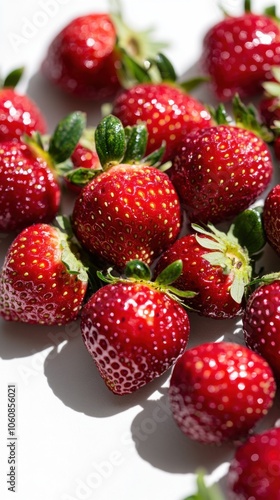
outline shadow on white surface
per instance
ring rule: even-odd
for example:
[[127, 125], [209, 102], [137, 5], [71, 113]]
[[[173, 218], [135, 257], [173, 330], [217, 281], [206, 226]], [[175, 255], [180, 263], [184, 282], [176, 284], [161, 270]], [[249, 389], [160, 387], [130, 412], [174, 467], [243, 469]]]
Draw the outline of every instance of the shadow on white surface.
[[62, 349], [55, 348], [49, 352], [45, 360], [44, 371], [49, 385], [54, 394], [67, 406], [78, 412], [94, 417], [103, 418], [123, 412], [133, 406], [139, 405], [142, 406], [147, 399], [168, 376], [168, 372], [149, 384], [130, 395], [119, 396], [114, 394], [107, 388], [98, 371], [93, 360], [87, 351], [80, 336], [62, 345]]

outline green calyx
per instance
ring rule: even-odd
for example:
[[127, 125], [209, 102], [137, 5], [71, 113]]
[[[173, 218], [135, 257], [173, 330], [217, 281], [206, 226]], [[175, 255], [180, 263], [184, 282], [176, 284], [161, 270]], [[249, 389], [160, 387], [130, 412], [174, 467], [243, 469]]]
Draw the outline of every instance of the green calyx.
[[153, 57], [160, 49], [168, 47], [169, 43], [153, 40], [153, 34], [154, 30], [151, 28], [141, 31], [132, 30], [124, 20], [124, 17], [122, 12], [121, 3], [119, 0], [109, 0], [109, 6], [110, 16], [115, 26], [117, 37], [117, 43], [120, 48], [124, 48], [130, 56], [140, 63], [144, 62], [149, 57]]
[[[230, 294], [232, 298], [236, 303], [240, 304], [244, 295], [245, 287], [250, 281], [252, 273], [252, 269], [247, 249], [243, 248], [233, 233], [233, 227], [231, 226], [228, 232], [224, 233], [216, 228], [212, 224], [208, 224], [207, 228], [205, 229], [196, 224], [192, 224], [192, 228], [196, 231], [196, 239], [200, 246], [211, 251], [204, 254], [203, 258], [207, 260], [211, 265], [221, 267], [225, 275], [232, 275], [232, 283], [230, 289]], [[200, 237], [201, 233], [204, 237]]]
[[74, 151], [82, 135], [85, 128], [86, 122], [85, 114], [79, 111], [75, 111], [64, 118], [59, 122], [53, 133], [50, 137], [43, 136], [36, 132], [31, 136], [24, 135], [23, 140], [33, 152], [37, 156], [43, 157], [55, 174], [60, 175], [64, 175], [64, 172], [70, 169], [72, 165], [68, 165], [67, 162]]
[[256, 207], [247, 209], [242, 212], [235, 218], [233, 222], [232, 229], [233, 235], [238, 239], [240, 246], [247, 248], [250, 257], [255, 256], [260, 253], [263, 249], [266, 243], [266, 237], [263, 224], [263, 207]]
[[197, 486], [197, 492], [194, 494], [185, 498], [184, 500], [225, 500], [223, 495], [218, 486], [214, 484], [214, 485], [208, 487], [205, 483], [204, 478], [204, 471], [199, 471], [197, 474], [196, 480]]
[[260, 121], [258, 117], [256, 108], [252, 103], [247, 106], [242, 102], [238, 94], [236, 94], [232, 101], [232, 106], [233, 118], [228, 114], [223, 104], [221, 102], [216, 108], [209, 106], [208, 108], [211, 115], [213, 119], [217, 125], [226, 124], [235, 126], [249, 130], [253, 132], [260, 137], [266, 142], [271, 142], [274, 140], [274, 136], [273, 132]]
[[142, 124], [133, 126], [123, 127], [122, 122], [116, 117], [110, 114], [102, 119], [95, 129], [95, 147], [102, 167], [105, 171], [120, 163], [137, 164], [141, 163], [146, 165], [159, 166], [162, 157], [164, 153], [165, 148], [164, 144], [148, 156], [144, 156], [146, 148], [148, 135], [146, 125]]
[[161, 272], [153, 282], [152, 278], [152, 274], [148, 265], [139, 260], [132, 260], [127, 263], [124, 272], [122, 276], [114, 276], [112, 273], [112, 268], [108, 269], [105, 276], [102, 271], [97, 271], [97, 277], [107, 283], [117, 283], [119, 282], [126, 283], [130, 282], [135, 283], [142, 283], [167, 295], [178, 302], [183, 306], [187, 307], [182, 299], [191, 298], [197, 294], [191, 291], [181, 291], [171, 285], [182, 274], [183, 264], [181, 260], [174, 261]]
[[0, 81], [0, 88], [15, 88], [18, 84], [21, 79], [24, 72], [24, 67], [20, 67], [11, 71], [4, 79]]
[[59, 233], [61, 250], [61, 259], [66, 267], [69, 274], [76, 275], [79, 280], [86, 283], [88, 282], [88, 275], [87, 270], [80, 258], [80, 246], [74, 237], [69, 219], [64, 216], [58, 216], [56, 219], [56, 229]]

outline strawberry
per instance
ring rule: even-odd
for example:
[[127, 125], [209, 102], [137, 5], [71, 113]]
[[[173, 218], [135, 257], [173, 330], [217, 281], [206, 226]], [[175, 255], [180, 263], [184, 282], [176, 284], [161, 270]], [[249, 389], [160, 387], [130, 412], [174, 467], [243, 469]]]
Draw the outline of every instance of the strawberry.
[[267, 240], [270, 245], [279, 256], [280, 254], [280, 239], [279, 232], [280, 210], [280, 184], [277, 184], [271, 188], [266, 197], [264, 202], [263, 213], [263, 218], [264, 228]]
[[84, 247], [96, 257], [122, 269], [129, 260], [139, 259], [149, 264], [177, 238], [181, 227], [181, 211], [178, 197], [171, 182], [165, 173], [151, 165], [151, 161], [158, 157], [158, 152], [141, 160], [143, 151], [146, 145], [146, 129], [144, 125], [124, 129], [119, 119], [110, 114], [100, 122], [96, 129], [96, 149], [101, 164], [104, 170], [96, 175], [82, 190], [75, 201], [72, 216], [73, 229], [78, 239]]
[[49, 147], [46, 151], [39, 136], [32, 138], [26, 138], [25, 142], [19, 141], [7, 141], [2, 143], [0, 147], [0, 232], [6, 232], [19, 231], [30, 224], [38, 222], [51, 222], [57, 214], [60, 206], [61, 193], [58, 175], [55, 165], [65, 160], [70, 156], [80, 135], [84, 119], [82, 113], [76, 112], [61, 121], [50, 140]]
[[181, 271], [181, 261], [175, 262], [160, 275], [156, 281], [151, 281], [151, 275], [149, 267], [140, 261], [130, 261], [126, 267], [124, 275], [119, 278], [114, 277], [108, 269], [108, 275], [102, 278], [108, 283], [94, 293], [83, 308], [81, 314], [81, 332], [86, 347], [93, 359], [107, 387], [114, 393], [120, 395], [132, 393], [169, 369], [185, 348], [189, 337], [189, 321], [187, 313], [180, 303], [175, 299], [174, 288], [167, 288]]
[[252, 436], [244, 443], [239, 446], [230, 464], [227, 481], [228, 500], [246, 499], [263, 500], [271, 499], [276, 500], [280, 500], [280, 428], [273, 427]]
[[247, 346], [264, 357], [270, 365], [274, 372], [276, 378], [280, 380], [280, 367], [279, 369], [280, 351], [279, 331], [280, 325], [279, 316], [278, 312], [279, 308], [280, 288], [280, 277], [279, 273], [272, 273], [263, 276], [255, 281], [258, 286], [253, 290], [249, 296], [242, 319], [243, 325], [244, 338]]
[[62, 230], [52, 225], [43, 223], [37, 223], [26, 228], [19, 233], [12, 243], [6, 255], [1, 273], [0, 286], [0, 314], [6, 321], [18, 321], [28, 323], [50, 325], [61, 325], [76, 319], [82, 306], [87, 287], [87, 274], [68, 235]]
[[[246, 108], [237, 96], [233, 101], [236, 124], [231, 124], [228, 120], [223, 107], [219, 106], [216, 111], [216, 125], [192, 132], [183, 139], [174, 157], [173, 165], [169, 171], [169, 176], [179, 195], [183, 206], [191, 222], [217, 224], [236, 216], [251, 205], [264, 191], [268, 186], [272, 178], [273, 168], [271, 155], [268, 147], [260, 134], [267, 133], [256, 120], [251, 107]], [[245, 125], [256, 128], [250, 130], [243, 125], [244, 120], [250, 121]], [[267, 137], [271, 138], [270, 132]]]
[[169, 396], [172, 413], [176, 423], [185, 435], [198, 442], [219, 444], [226, 441], [237, 441], [248, 436], [254, 427], [267, 413], [273, 402], [276, 390], [276, 384], [271, 370], [267, 362], [260, 356], [246, 347], [235, 343], [225, 342], [210, 342], [201, 344], [185, 351], [177, 360], [174, 366], [170, 381]]
[[159, 48], [167, 44], [150, 41], [150, 35], [148, 30], [142, 33], [133, 31], [124, 23], [120, 12], [111, 13], [95, 12], [74, 18], [59, 32], [51, 42], [42, 65], [42, 71], [45, 77], [54, 85], [68, 93], [82, 98], [99, 101], [112, 98], [120, 89], [126, 79], [121, 72], [124, 57], [123, 50], [139, 62], [143, 62], [148, 56], [152, 56]]
[[174, 284], [179, 290], [190, 290], [197, 292], [195, 296], [187, 301], [187, 305], [203, 316], [219, 319], [235, 317], [243, 311], [242, 301], [244, 293], [244, 288], [249, 282], [252, 270], [249, 261], [248, 253], [239, 244], [233, 233], [233, 228], [226, 234], [218, 230], [212, 225], [206, 230], [196, 225], [192, 225], [195, 233], [186, 235], [176, 240], [160, 257], [155, 268], [155, 275], [175, 260], [181, 259], [183, 264], [183, 271]]
[[155, 82], [147, 77], [148, 81], [136, 84], [118, 94], [113, 103], [112, 113], [120, 119], [125, 126], [138, 124], [144, 122], [147, 127], [149, 136], [147, 147], [147, 155], [155, 149], [160, 147], [164, 140], [166, 144], [166, 148], [163, 161], [168, 161], [173, 159], [174, 152], [184, 135], [194, 129], [200, 129], [208, 126], [211, 122], [211, 116], [205, 105], [192, 96], [187, 90], [190, 88], [186, 82], [186, 85], [177, 83], [175, 74], [172, 68], [170, 73], [170, 67], [171, 63], [161, 53], [155, 58], [156, 64], [164, 65], [168, 64], [168, 78], [164, 72], [165, 77], [159, 82]]
[[69, 190], [76, 194], [80, 192], [83, 186], [84, 177], [86, 177], [86, 184], [91, 174], [86, 170], [88, 169], [94, 171], [93, 178], [96, 170], [101, 170], [101, 168], [98, 156], [95, 150], [95, 146], [92, 143], [92, 135], [94, 135], [94, 130], [86, 129], [85, 128], [84, 135], [86, 137], [82, 137], [75, 148], [70, 158], [72, 164], [71, 168], [67, 171], [63, 177], [67, 190]]
[[23, 72], [23, 68], [19, 68], [19, 69], [12, 71], [5, 79], [0, 88], [0, 142], [12, 140], [16, 139], [20, 139], [23, 134], [31, 135], [35, 131], [44, 134], [47, 128], [44, 116], [34, 101], [29, 96], [17, 92], [14, 87], [16, 86]]
[[205, 36], [203, 42], [203, 50], [201, 60], [201, 65], [210, 77], [213, 90], [220, 101], [230, 100], [237, 93], [242, 97], [251, 96], [261, 91], [263, 81], [272, 79], [271, 67], [280, 63], [280, 27], [273, 8], [268, 9], [262, 14], [256, 14], [251, 12], [249, 0], [245, 0], [245, 12], [237, 16], [229, 16], [212, 26]]

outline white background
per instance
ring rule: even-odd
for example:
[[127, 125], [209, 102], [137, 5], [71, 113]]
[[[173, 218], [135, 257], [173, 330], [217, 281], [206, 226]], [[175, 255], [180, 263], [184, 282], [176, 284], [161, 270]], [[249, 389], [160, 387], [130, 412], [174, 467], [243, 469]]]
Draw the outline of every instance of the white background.
[[[182, 500], [185, 496], [194, 492], [194, 472], [201, 466], [207, 471], [207, 481], [211, 483], [218, 480], [223, 488], [229, 460], [233, 454], [234, 449], [230, 444], [215, 448], [193, 443], [182, 434], [174, 423], [168, 407], [167, 394], [169, 372], [133, 395], [123, 397], [115, 396], [106, 388], [82, 342], [78, 323], [59, 328], [14, 324], [0, 321], [0, 498], [6, 500], [13, 498], [20, 500]], [[80, 103], [55, 91], [42, 78], [38, 70], [51, 38], [73, 17], [93, 11], [107, 10], [107, 2], [99, 0], [28, 0], [8, 0], [2, 8], [0, 32], [1, 40], [1, 57], [0, 70], [3, 75], [15, 67], [23, 65], [27, 68], [19, 90], [28, 92], [41, 108], [52, 131], [58, 120], [74, 109], [84, 109], [88, 114], [88, 125], [96, 125], [100, 117], [99, 106]], [[170, 42], [170, 48], [166, 52], [173, 62], [179, 75], [195, 75], [195, 66], [201, 53], [202, 36], [212, 24], [223, 17], [216, 0], [122, 0], [126, 21], [136, 28], [154, 26], [156, 38]], [[223, 321], [206, 320], [190, 314], [191, 326], [190, 346], [203, 341], [223, 339], [242, 341], [240, 322], [235, 320]], [[7, 490], [8, 455], [7, 440], [7, 385], [14, 383], [17, 388], [17, 489], [15, 494]], [[279, 270], [279, 260], [268, 248], [264, 259], [268, 269]], [[234, 13], [241, 12], [242, 2], [238, 0], [226, 0], [223, 5]], [[278, 417], [279, 406], [278, 401], [262, 426], [272, 425]], [[10, 236], [1, 235], [1, 262], [11, 241]], [[202, 89], [197, 95], [208, 103], [215, 102], [208, 90]], [[254, 1], [255, 11], [270, 2]], [[64, 210], [70, 210], [68, 200], [64, 204]], [[274, 183], [279, 181], [276, 172]]]

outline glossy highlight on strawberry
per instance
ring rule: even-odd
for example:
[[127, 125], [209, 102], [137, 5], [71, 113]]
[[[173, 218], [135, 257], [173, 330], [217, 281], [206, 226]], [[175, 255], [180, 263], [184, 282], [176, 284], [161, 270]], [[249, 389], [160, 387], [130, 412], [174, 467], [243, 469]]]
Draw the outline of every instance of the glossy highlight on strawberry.
[[263, 500], [272, 499], [279, 500], [280, 496], [280, 427], [273, 427], [252, 436], [246, 441], [238, 447], [230, 464], [227, 481], [228, 500], [247, 499]]
[[180, 303], [172, 295], [171, 297], [163, 283], [151, 282], [144, 279], [131, 276], [126, 279], [113, 280], [94, 293], [83, 308], [81, 315], [81, 333], [87, 349], [91, 355], [107, 387], [114, 393], [120, 395], [132, 393], [166, 371], [183, 351], [188, 343], [190, 325], [187, 313]]
[[211, 118], [209, 112], [203, 104], [182, 89], [175, 85], [162, 82], [164, 83], [145, 83], [136, 85], [118, 95], [113, 104], [112, 113], [118, 117], [124, 125], [133, 125], [144, 122], [147, 126], [149, 137], [147, 148], [147, 154], [160, 146], [164, 140], [166, 143], [166, 150], [164, 156], [163, 161], [173, 160], [174, 153], [183, 136], [195, 128], [202, 128], [208, 126], [211, 122]]
[[202, 344], [187, 350], [180, 356], [176, 362], [171, 376], [169, 392], [170, 404], [174, 418], [179, 427], [186, 436], [196, 441], [206, 444], [219, 444], [226, 441], [237, 441], [247, 436], [261, 419], [266, 415], [274, 400], [276, 389], [276, 385], [271, 368], [263, 358], [249, 349], [239, 344], [221, 341]]
[[221, 21], [211, 27], [204, 37], [201, 64], [210, 76], [212, 87], [219, 100], [228, 101], [237, 93], [242, 97], [250, 97], [261, 91], [263, 82], [272, 78], [271, 67], [280, 64], [280, 31], [279, 24], [274, 18], [264, 14], [257, 14], [247, 11], [239, 16], [227, 16]]
[[7, 321], [15, 321], [33, 324], [52, 325], [58, 325], [65, 324], [76, 319], [82, 306], [87, 288], [87, 275], [82, 265], [70, 248], [66, 235], [57, 228], [48, 224], [38, 223], [25, 228], [14, 240], [8, 250], [0, 275], [0, 316]]
[[250, 206], [267, 188], [272, 178], [273, 166], [271, 155], [268, 147], [264, 140], [251, 131], [238, 126], [225, 124], [210, 127], [190, 133], [185, 137], [177, 151], [171, 168], [169, 172], [169, 176], [179, 195], [182, 203], [191, 222], [216, 224], [232, 218]]

